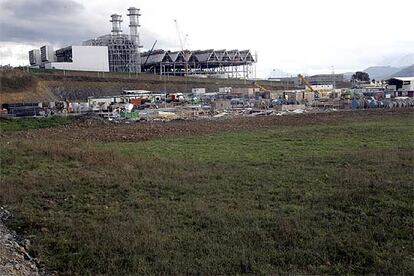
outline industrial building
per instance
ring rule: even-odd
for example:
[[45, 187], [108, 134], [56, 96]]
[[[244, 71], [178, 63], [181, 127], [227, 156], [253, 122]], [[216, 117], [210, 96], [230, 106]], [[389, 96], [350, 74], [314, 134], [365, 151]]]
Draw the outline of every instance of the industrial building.
[[141, 15], [138, 8], [132, 7], [128, 9], [130, 22], [129, 26], [130, 30], [130, 35], [126, 35], [122, 34], [122, 28], [121, 24], [123, 21], [121, 15], [115, 14], [111, 15], [112, 30], [111, 34], [102, 36], [83, 42], [83, 46], [106, 46], [108, 49], [108, 56], [109, 68], [111, 72], [141, 72], [141, 61], [140, 48], [143, 48], [140, 44], [139, 27], [139, 18]]
[[315, 85], [324, 85], [336, 83], [345, 81], [344, 80], [344, 75], [342, 74], [321, 74], [317, 75], [309, 76], [305, 77], [310, 84]]
[[55, 58], [55, 54], [52, 46], [48, 45], [45, 45], [40, 48], [41, 57], [41, 61], [44, 62], [52, 62], [56, 60]]
[[142, 54], [142, 72], [150, 72], [155, 74], [166, 75], [218, 75], [234, 77], [243, 77], [248, 78], [252, 73], [252, 65], [257, 61], [249, 50], [228, 50], [203, 50], [191, 51], [187, 50], [174, 52], [163, 50], [149, 51]]
[[34, 49], [30, 51], [29, 52], [29, 61], [31, 66], [40, 66], [42, 62], [41, 57], [40, 49]]
[[122, 34], [122, 16], [117, 14], [111, 15], [112, 30], [110, 34], [86, 41], [80, 46], [70, 46], [54, 51], [52, 46], [46, 45], [40, 48], [40, 61], [38, 57], [38, 48], [29, 52], [30, 65], [47, 69], [68, 70], [108, 72], [141, 72], [140, 46], [139, 31], [139, 9], [132, 7], [128, 9], [130, 21], [130, 35], [126, 35]]
[[414, 77], [397, 77], [387, 80], [388, 85], [387, 86], [387, 90], [391, 90], [396, 92], [398, 97], [399, 96], [404, 96], [413, 97], [414, 95]]
[[71, 70], [82, 71], [109, 72], [108, 55], [108, 47], [104, 46], [70, 46], [65, 48], [57, 50], [55, 53], [56, 62], [49, 62], [44, 64], [45, 69]]
[[257, 55], [253, 55], [249, 50], [199, 50], [195, 51], [185, 50], [178, 51], [160, 50], [152, 50], [141, 54], [140, 36], [139, 31], [140, 26], [139, 19], [141, 15], [139, 9], [132, 7], [128, 10], [130, 35], [122, 34], [122, 15], [116, 14], [111, 14], [112, 33], [84, 41], [81, 46], [70, 46], [54, 51], [52, 46], [46, 45], [40, 48], [40, 59], [38, 48], [29, 52], [30, 65], [47, 69], [87, 71], [140, 73], [144, 72], [163, 75], [192, 76], [196, 75], [201, 76], [211, 75], [223, 77], [248, 78], [254, 74], [254, 65], [257, 61]]

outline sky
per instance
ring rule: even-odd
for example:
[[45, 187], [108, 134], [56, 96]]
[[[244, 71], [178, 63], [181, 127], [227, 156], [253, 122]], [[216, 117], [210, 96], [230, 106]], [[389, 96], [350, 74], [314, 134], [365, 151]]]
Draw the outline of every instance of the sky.
[[293, 74], [301, 73], [308, 74], [339, 72], [350, 72], [376, 65], [399, 65], [392, 62], [409, 56], [411, 61], [414, 54], [414, 26], [413, 22], [414, 0], [396, 0], [390, 1], [368, 0], [207, 0], [196, 1], [192, 0], [143, 0], [139, 1], [97, 0], [0, 0], [0, 65], [10, 64], [15, 66], [28, 64], [28, 51], [46, 44], [51, 44], [56, 48], [72, 45], [80, 45], [82, 41], [109, 33], [111, 28], [109, 15], [116, 13], [123, 15], [123, 25], [124, 33], [128, 34], [128, 23], [127, 10], [131, 5], [141, 9], [141, 38], [144, 49], [149, 49], [157, 39], [157, 48], [176, 50], [181, 49], [174, 18], [178, 21], [180, 32], [188, 36], [185, 47], [192, 50], [203, 49], [248, 49], [257, 54], [258, 61], [256, 69], [258, 77], [268, 77], [272, 72], [281, 71]]

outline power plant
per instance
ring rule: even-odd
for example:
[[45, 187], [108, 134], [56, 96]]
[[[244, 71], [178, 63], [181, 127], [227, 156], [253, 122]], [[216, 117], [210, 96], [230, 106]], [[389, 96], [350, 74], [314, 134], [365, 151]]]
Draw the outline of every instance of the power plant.
[[46, 45], [39, 50], [35, 49], [29, 52], [29, 59], [31, 66], [48, 69], [86, 71], [139, 73], [143, 72], [155, 74], [184, 76], [189, 75], [209, 75], [244, 78], [249, 78], [253, 73], [253, 65], [257, 62], [256, 57], [248, 50], [199, 50], [193, 51], [187, 50], [181, 45], [181, 51], [175, 51], [156, 49], [141, 53], [140, 32], [140, 9], [131, 6], [128, 10], [129, 24], [129, 35], [122, 33], [122, 14], [112, 14], [109, 21], [112, 25], [111, 33], [84, 41], [81, 46], [70, 46], [54, 51], [52, 46]]
[[129, 13], [128, 15], [130, 19], [130, 35], [126, 35], [122, 34], [122, 27], [121, 25], [123, 21], [121, 15], [115, 14], [111, 15], [112, 30], [110, 34], [83, 42], [83, 46], [104, 46], [108, 47], [109, 69], [112, 72], [141, 72], [141, 67], [140, 48], [141, 48], [139, 36], [139, 18], [140, 16], [139, 9], [132, 7], [128, 9]]

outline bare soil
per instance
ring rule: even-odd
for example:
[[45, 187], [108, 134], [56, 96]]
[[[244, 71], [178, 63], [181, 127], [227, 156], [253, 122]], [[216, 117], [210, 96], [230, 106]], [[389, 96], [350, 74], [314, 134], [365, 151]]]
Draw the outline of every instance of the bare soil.
[[413, 109], [400, 109], [398, 110], [385, 110], [363, 111], [352, 112], [348, 111], [324, 113], [299, 114], [283, 116], [249, 117], [238, 117], [214, 119], [196, 120], [178, 120], [167, 122], [149, 122], [125, 123], [114, 123], [107, 121], [94, 118], [78, 118], [71, 124], [53, 128], [14, 132], [12, 133], [1, 133], [0, 137], [9, 138], [23, 138], [36, 139], [43, 138], [62, 140], [92, 142], [127, 142], [142, 141], [157, 138], [183, 136], [198, 134], [208, 134], [228, 131], [266, 128], [278, 126], [293, 126], [291, 127], [319, 124], [335, 124], [339, 121], [343, 122], [345, 119], [363, 121], [367, 119], [378, 118], [379, 121], [382, 115], [397, 115], [403, 113], [413, 114]]

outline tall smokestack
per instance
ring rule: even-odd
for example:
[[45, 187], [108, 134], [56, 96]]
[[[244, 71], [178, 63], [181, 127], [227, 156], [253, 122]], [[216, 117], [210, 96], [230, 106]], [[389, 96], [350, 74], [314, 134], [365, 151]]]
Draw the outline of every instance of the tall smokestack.
[[140, 27], [139, 22], [139, 17], [141, 16], [140, 11], [140, 9], [133, 7], [128, 8], [129, 13], [128, 15], [130, 19], [130, 26], [129, 24], [130, 30], [130, 35], [131, 41], [133, 41], [136, 46], [137, 51], [136, 55], [136, 59], [135, 61], [137, 66], [136, 70], [138, 71], [136, 72], [141, 72], [141, 59], [140, 52], [141, 44], [140, 46], [139, 27]]
[[111, 18], [110, 22], [112, 22], [112, 35], [115, 36], [120, 36], [122, 32], [121, 25], [122, 20], [122, 16], [117, 14], [113, 14], [112, 16], [111, 14]]

